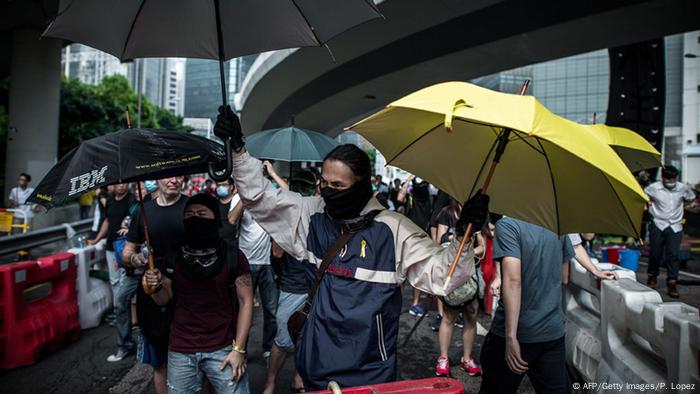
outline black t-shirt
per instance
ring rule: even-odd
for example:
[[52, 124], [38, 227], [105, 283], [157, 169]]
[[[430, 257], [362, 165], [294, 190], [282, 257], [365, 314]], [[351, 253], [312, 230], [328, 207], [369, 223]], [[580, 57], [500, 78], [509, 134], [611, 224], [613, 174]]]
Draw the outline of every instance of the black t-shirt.
[[221, 203], [220, 202], [219, 207], [221, 226], [219, 229], [219, 236], [225, 241], [230, 244], [234, 246], [238, 244], [238, 226], [230, 224], [228, 220], [228, 216], [231, 205], [230, 200], [227, 204]]
[[108, 220], [107, 245], [106, 247], [108, 251], [114, 251], [113, 247], [113, 243], [118, 237], [117, 231], [121, 228], [121, 224], [125, 217], [129, 215], [131, 207], [137, 208], [135, 198], [131, 193], [127, 193], [122, 199], [118, 200], [113, 196], [108, 198], [106, 212], [106, 217]]
[[437, 227], [438, 223], [438, 218], [444, 208], [449, 204], [450, 200], [450, 196], [446, 193], [441, 190], [439, 190], [437, 195], [434, 200], [433, 206], [433, 210], [429, 226], [432, 227]]
[[307, 276], [306, 268], [304, 266], [305, 264], [300, 262], [289, 255], [290, 254], [285, 253], [282, 259], [282, 272], [280, 283], [280, 289], [288, 293], [299, 294], [307, 294], [310, 286]]
[[[185, 232], [183, 220], [184, 209], [188, 198], [182, 195], [178, 201], [172, 205], [163, 207], [158, 205], [156, 200], [147, 201], [144, 205], [145, 214], [148, 220], [150, 238], [155, 259], [163, 258], [171, 253], [178, 253], [184, 241]], [[127, 241], [139, 244], [144, 244], [145, 238], [140, 209], [135, 210], [127, 237]]]
[[455, 216], [455, 212], [448, 206], [443, 208], [438, 216], [437, 224], [444, 225], [448, 227], [448, 233], [454, 234], [456, 222], [458, 221], [458, 217]]
[[432, 210], [429, 196], [418, 196], [415, 194], [410, 194], [408, 197], [408, 203], [406, 209], [406, 216], [422, 229], [427, 232]]

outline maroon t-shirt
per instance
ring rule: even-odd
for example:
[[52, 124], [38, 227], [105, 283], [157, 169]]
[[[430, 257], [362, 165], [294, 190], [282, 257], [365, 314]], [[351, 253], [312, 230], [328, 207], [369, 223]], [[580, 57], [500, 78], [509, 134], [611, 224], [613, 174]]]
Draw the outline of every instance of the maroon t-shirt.
[[[206, 281], [195, 281], [189, 278], [182, 272], [182, 268], [177, 263], [173, 277], [173, 288], [175, 303], [169, 341], [169, 349], [181, 353], [210, 352], [218, 350], [226, 346], [230, 346], [235, 337], [237, 317], [230, 301], [229, 286], [228, 264], [224, 263], [219, 273]], [[251, 272], [246, 256], [238, 249], [238, 257], [236, 278]]]

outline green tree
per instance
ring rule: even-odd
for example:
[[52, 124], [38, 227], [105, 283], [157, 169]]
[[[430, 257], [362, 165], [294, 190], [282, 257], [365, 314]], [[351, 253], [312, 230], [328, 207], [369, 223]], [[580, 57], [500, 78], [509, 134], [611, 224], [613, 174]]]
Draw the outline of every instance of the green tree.
[[[62, 80], [59, 155], [64, 155], [85, 140], [106, 134], [127, 127], [126, 110], [130, 113], [132, 120], [132, 126], [136, 128], [138, 97], [126, 78], [120, 75], [105, 77], [100, 84], [95, 86], [83, 84], [78, 79], [66, 79]], [[190, 127], [182, 125], [182, 117], [175, 115], [167, 110], [158, 107], [142, 96], [141, 127], [146, 128], [157, 128], [187, 132], [192, 131]]]

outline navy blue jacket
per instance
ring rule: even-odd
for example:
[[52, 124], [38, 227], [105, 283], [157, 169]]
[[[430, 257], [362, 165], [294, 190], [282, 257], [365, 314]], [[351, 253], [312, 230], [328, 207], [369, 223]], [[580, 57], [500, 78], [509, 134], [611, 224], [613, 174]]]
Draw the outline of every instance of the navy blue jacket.
[[[297, 345], [296, 365], [305, 383], [312, 388], [325, 388], [329, 381], [336, 381], [343, 387], [383, 383], [396, 380], [396, 364], [398, 325], [402, 299], [399, 285], [406, 279], [413, 286], [427, 293], [443, 295], [464, 283], [474, 271], [473, 249], [469, 246], [463, 251], [458, 268], [447, 289], [443, 289], [450, 263], [459, 246], [455, 243], [445, 247], [433, 243], [425, 232], [404, 216], [384, 209], [372, 223], [356, 234], [332, 261], [319, 287], [309, 315]], [[263, 175], [261, 162], [245, 153], [234, 158], [234, 179], [246, 209], [253, 217], [286, 252], [303, 263], [319, 266], [326, 251], [340, 234], [340, 225], [325, 214], [323, 199], [316, 197], [303, 197], [299, 194], [275, 189]], [[363, 210], [363, 214], [383, 207], [373, 197]]]

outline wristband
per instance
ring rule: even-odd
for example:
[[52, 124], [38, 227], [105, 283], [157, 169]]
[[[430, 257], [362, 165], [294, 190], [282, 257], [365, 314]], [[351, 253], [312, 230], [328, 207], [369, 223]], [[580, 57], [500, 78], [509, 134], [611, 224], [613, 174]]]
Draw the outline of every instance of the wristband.
[[240, 354], [245, 355], [247, 354], [246, 350], [237, 346], [235, 339], [234, 339], [232, 343], [232, 351], [234, 351]]

